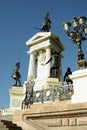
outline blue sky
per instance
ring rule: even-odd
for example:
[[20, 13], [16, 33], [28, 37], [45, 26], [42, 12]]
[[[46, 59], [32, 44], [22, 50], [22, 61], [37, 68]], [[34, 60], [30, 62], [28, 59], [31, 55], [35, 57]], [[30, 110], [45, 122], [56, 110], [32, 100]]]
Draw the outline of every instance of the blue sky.
[[[42, 21], [48, 11], [50, 13], [50, 17], [52, 24], [51, 23], [52, 26], [50, 30], [52, 32], [58, 36], [65, 47], [65, 49], [62, 54], [64, 55], [64, 59], [63, 57], [62, 62], [63, 76], [65, 72], [67, 67], [71, 67], [72, 71], [75, 71], [77, 68], [75, 63], [77, 59], [77, 46], [73, 44], [71, 40], [69, 38], [65, 33], [62, 26], [63, 22], [67, 21], [71, 21], [73, 17], [82, 16], [86, 16], [87, 18], [87, 0], [0, 0], [0, 108], [5, 108], [9, 107], [9, 89], [13, 87], [12, 86], [14, 82], [11, 76], [13, 72], [13, 68], [16, 62], [20, 60], [21, 64], [20, 72], [22, 77], [21, 82], [22, 80], [22, 85], [27, 78], [27, 75], [29, 58], [27, 53], [28, 49], [25, 43], [25, 42], [39, 31], [34, 28], [35, 27], [41, 27], [41, 25]], [[87, 42], [86, 40], [82, 46], [82, 47], [85, 54], [85, 58], [87, 59]]]

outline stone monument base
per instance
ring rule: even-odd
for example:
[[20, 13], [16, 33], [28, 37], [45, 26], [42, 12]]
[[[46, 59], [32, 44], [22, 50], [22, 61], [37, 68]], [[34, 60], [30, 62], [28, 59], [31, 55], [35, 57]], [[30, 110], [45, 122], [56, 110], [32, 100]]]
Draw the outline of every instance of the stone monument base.
[[62, 86], [62, 82], [60, 82], [58, 78], [50, 78], [46, 79], [42, 79], [44, 80], [38, 79], [33, 80], [35, 81], [34, 91], [45, 89], [51, 88], [52, 87], [57, 86], [61, 87]]
[[87, 103], [79, 103], [71, 104], [71, 101], [69, 100], [67, 101], [58, 101], [45, 103], [41, 104], [37, 104], [31, 105], [29, 109], [19, 110], [14, 113], [13, 118], [13, 122], [20, 126], [22, 126], [23, 129], [30, 130], [28, 129], [35, 130], [87, 130]]
[[87, 102], [87, 83], [86, 85], [87, 79], [87, 69], [80, 69], [82, 70], [78, 70], [72, 73], [72, 75], [70, 75], [70, 79], [73, 80], [74, 92], [73, 96], [72, 97], [72, 103], [86, 102]]
[[25, 92], [24, 91], [24, 87], [18, 86], [13, 86], [11, 87], [13, 88], [9, 89], [10, 99], [10, 109], [12, 110], [14, 110], [17, 109], [15, 110], [20, 109], [22, 108], [22, 100], [23, 102]]
[[13, 88], [9, 89], [10, 101], [10, 107], [8, 108], [3, 109], [2, 112], [2, 119], [5, 120], [12, 120], [12, 117], [15, 111], [18, 110], [22, 109], [22, 100], [23, 102], [25, 92], [24, 91], [24, 87], [18, 86], [13, 86], [11, 87]]
[[56, 86], [61, 87], [62, 86], [62, 82], [60, 82], [58, 78], [48, 78], [44, 86], [44, 89], [46, 89]]

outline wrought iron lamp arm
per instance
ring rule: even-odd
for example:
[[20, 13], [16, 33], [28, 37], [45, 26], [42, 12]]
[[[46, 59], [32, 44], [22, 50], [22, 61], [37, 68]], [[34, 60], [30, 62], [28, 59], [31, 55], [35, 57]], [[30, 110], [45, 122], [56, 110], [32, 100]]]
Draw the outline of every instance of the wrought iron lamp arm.
[[[77, 44], [78, 48], [78, 59], [77, 64], [80, 64], [78, 68], [85, 67], [87, 66], [87, 64], [84, 58], [84, 53], [83, 53], [81, 45], [82, 45], [82, 41], [87, 40], [87, 28], [86, 21], [87, 23], [87, 18], [83, 16], [79, 17], [75, 17], [73, 18], [71, 23], [67, 22], [63, 23], [63, 27], [67, 35], [68, 36], [69, 36], [73, 43]], [[84, 60], [84, 64], [83, 62]]]

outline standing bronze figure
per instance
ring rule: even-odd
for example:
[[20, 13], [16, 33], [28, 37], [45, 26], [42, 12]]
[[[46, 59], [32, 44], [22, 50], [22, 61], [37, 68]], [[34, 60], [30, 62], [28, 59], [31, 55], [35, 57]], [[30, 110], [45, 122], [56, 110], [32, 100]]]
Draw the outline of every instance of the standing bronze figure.
[[58, 78], [58, 74], [59, 66], [59, 58], [60, 52], [58, 53], [55, 51], [53, 51], [51, 57], [45, 64], [49, 64], [47, 63], [51, 62], [50, 75], [49, 77], [56, 78]]
[[20, 62], [17, 62], [15, 65], [14, 70], [13, 68], [13, 73], [12, 77], [15, 81], [15, 84], [12, 86], [21, 86], [21, 81], [20, 80], [21, 76], [19, 70], [20, 66]]
[[70, 84], [73, 84], [73, 82], [69, 77], [70, 74], [72, 74], [71, 68], [69, 67], [68, 67], [66, 72], [64, 76], [64, 82], [65, 80], [68, 85]]
[[51, 27], [51, 22], [49, 17], [49, 13], [48, 12], [42, 23], [41, 31], [42, 30], [44, 32], [49, 32], [49, 30]]
[[29, 81], [25, 84], [26, 88], [25, 98], [23, 102], [27, 105], [33, 104], [33, 93], [34, 81]]

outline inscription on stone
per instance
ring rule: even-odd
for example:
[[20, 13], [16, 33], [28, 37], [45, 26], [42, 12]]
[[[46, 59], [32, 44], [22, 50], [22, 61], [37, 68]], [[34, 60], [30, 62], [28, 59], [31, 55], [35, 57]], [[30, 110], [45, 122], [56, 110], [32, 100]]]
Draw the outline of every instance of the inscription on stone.
[[22, 99], [14, 98], [13, 98], [11, 103], [11, 107], [14, 108], [21, 108], [22, 103]]

